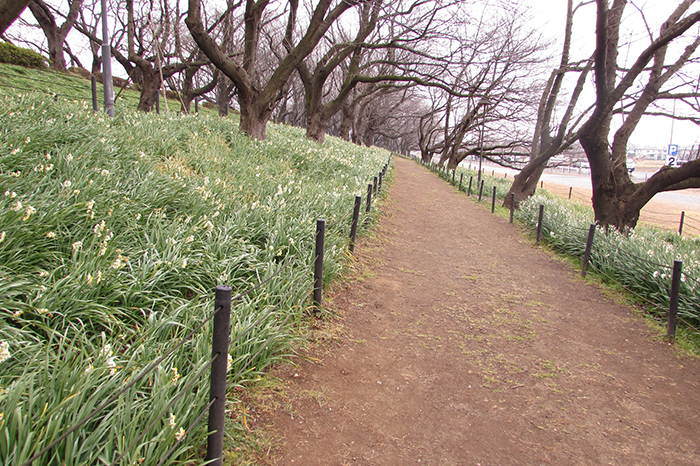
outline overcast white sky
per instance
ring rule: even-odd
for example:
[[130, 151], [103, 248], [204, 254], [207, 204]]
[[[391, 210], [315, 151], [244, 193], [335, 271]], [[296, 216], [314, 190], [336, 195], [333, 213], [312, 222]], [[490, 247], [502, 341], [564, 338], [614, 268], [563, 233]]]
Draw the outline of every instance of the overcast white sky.
[[[639, 49], [648, 45], [648, 37], [639, 13], [634, 7], [634, 3], [644, 11], [653, 34], [658, 35], [658, 23], [665, 19], [678, 2], [673, 0], [639, 0], [630, 2], [625, 11], [623, 22], [623, 37], [629, 38], [633, 45], [620, 47], [620, 63], [624, 65], [625, 59], [631, 64], [635, 56], [635, 48]], [[631, 139], [631, 144], [641, 147], [665, 147], [671, 142], [684, 146], [700, 145], [700, 130], [696, 124], [676, 121], [673, 125], [670, 119], [658, 117], [644, 117]], [[540, 24], [542, 33], [547, 37], [557, 39], [563, 34], [567, 0], [520, 0], [521, 4], [530, 6], [533, 17], [533, 23]], [[591, 55], [594, 46], [595, 20], [595, 3], [579, 9], [576, 14], [574, 24], [574, 37], [572, 41], [572, 58], [583, 58]], [[696, 28], [690, 32], [696, 33], [700, 30]], [[589, 99], [593, 98], [592, 93]]]

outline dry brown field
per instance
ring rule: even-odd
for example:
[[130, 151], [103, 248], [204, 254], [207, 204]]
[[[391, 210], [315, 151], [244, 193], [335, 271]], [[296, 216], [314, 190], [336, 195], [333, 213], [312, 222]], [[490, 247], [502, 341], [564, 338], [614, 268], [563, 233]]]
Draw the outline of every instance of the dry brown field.
[[[642, 210], [639, 223], [678, 232], [682, 212], [685, 212], [682, 232], [684, 236], [700, 236], [700, 204], [678, 203], [653, 198]], [[646, 174], [650, 176], [662, 166], [662, 161], [645, 160], [636, 162], [636, 175]], [[571, 200], [591, 207], [591, 189], [573, 188]], [[569, 197], [570, 186], [551, 183], [544, 183], [544, 187], [552, 193], [565, 198]], [[692, 194], [700, 197], [700, 189], [683, 190], [683, 194]]]

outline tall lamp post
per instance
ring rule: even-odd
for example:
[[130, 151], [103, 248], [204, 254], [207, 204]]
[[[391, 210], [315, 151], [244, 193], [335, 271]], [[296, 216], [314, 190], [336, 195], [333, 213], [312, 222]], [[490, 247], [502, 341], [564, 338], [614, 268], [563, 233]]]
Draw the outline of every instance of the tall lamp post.
[[486, 113], [486, 107], [492, 103], [488, 98], [482, 97], [479, 101], [477, 105], [477, 114], [478, 112], [478, 108], [482, 106], [484, 107], [482, 114], [482, 120], [480, 136], [480, 152], [478, 173], [477, 186], [480, 184], [481, 180], [482, 166], [484, 154], [483, 146], [484, 142], [485, 119]]
[[109, 117], [114, 117], [114, 100], [113, 83], [111, 67], [111, 51], [107, 18], [107, 9], [106, 0], [101, 0], [103, 38], [102, 51], [104, 103], [105, 111]]

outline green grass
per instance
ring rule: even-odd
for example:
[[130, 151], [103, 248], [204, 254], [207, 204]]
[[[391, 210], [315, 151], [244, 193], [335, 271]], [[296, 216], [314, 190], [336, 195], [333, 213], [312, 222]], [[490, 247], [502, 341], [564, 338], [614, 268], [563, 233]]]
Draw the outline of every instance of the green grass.
[[[31, 69], [20, 66], [0, 63], [0, 90], [9, 93], [43, 93], [49, 98], [62, 101], [68, 101], [83, 102], [92, 109], [92, 92], [90, 79], [71, 72], [67, 73], [59, 73], [49, 69]], [[128, 87], [122, 90], [119, 86], [114, 86], [115, 104], [117, 109], [136, 109], [141, 95], [139, 91]], [[104, 105], [104, 92], [102, 84], [97, 82], [97, 97], [98, 109], [102, 110]], [[170, 111], [174, 113], [180, 110], [181, 104], [178, 99], [168, 99], [167, 104]], [[218, 110], [199, 105], [200, 113], [213, 116], [218, 114]], [[165, 113], [165, 102], [161, 102], [161, 112]], [[194, 104], [192, 104], [191, 110], [194, 111]]]
[[[93, 113], [87, 102], [48, 96], [51, 88], [28, 92], [0, 87], [0, 389], [0, 464], [20, 465], [150, 365], [213, 312], [213, 287], [220, 282], [232, 286], [234, 295], [270, 277], [299, 253], [299, 257], [268, 283], [234, 304], [232, 312], [230, 385], [240, 387], [259, 376], [272, 363], [290, 353], [307, 317], [316, 218], [327, 219], [324, 281], [330, 281], [344, 269], [352, 203], [388, 159], [385, 151], [360, 147], [329, 137], [322, 146], [305, 140], [302, 129], [270, 125], [267, 141], [253, 141], [240, 134], [234, 119], [197, 115], [146, 115], [129, 110], [126, 100], [118, 101], [115, 119]], [[34, 464], [111, 464], [123, 452], [125, 464], [155, 464], [174, 445], [179, 432], [192, 424], [208, 401], [208, 377], [197, 377], [211, 358], [211, 326], [205, 328], [78, 431], [37, 460]], [[177, 447], [167, 465], [199, 458], [206, 433], [206, 415]], [[2, 67], [0, 79], [5, 81], [8, 67]]]

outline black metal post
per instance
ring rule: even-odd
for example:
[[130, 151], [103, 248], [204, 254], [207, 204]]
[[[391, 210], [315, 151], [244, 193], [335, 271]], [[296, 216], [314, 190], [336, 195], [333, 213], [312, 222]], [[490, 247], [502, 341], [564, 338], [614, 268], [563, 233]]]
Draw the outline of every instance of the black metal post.
[[541, 188], [543, 188], [543, 181], [541, 181]]
[[571, 200], [573, 187], [570, 187], [568, 198], [568, 200]]
[[91, 74], [92, 101], [93, 105], [93, 111], [96, 112], [98, 111], [97, 90], [97, 85], [96, 76]]
[[156, 113], [159, 114], [160, 114], [160, 95], [159, 90], [156, 90], [155, 93], [156, 93], [155, 100]]
[[212, 358], [215, 358], [211, 365], [210, 388], [210, 401], [217, 400], [209, 407], [207, 454], [206, 459], [210, 465], [223, 466], [223, 450], [226, 397], [226, 387], [230, 325], [231, 297], [231, 287], [224, 285], [217, 285], [215, 293], [215, 312], [213, 323]]
[[513, 193], [511, 193], [511, 197], [510, 214], [510, 223], [513, 224], [514, 212], [515, 194]]
[[459, 190], [460, 191], [462, 191], [463, 173], [460, 173]]
[[669, 315], [667, 331], [667, 337], [672, 340], [675, 339], [677, 320], [677, 316], [679, 297], [680, 285], [681, 279], [682, 261], [674, 260], [672, 279], [670, 301]]
[[468, 188], [468, 196], [471, 196], [472, 186], [473, 176], [470, 176], [470, 178]]
[[685, 211], [682, 211], [681, 214], [679, 226], [679, 230], [678, 231], [680, 237], [682, 234], [683, 227], [684, 223]]
[[589, 231], [587, 239], [586, 246], [583, 259], [581, 274], [582, 277], [585, 277], [587, 270], [593, 243], [596, 228], [594, 223], [589, 226]]
[[453, 170], [452, 179], [452, 183], [454, 186], [455, 182], [456, 170]]
[[373, 193], [376, 194], [377, 190], [378, 182], [378, 178], [376, 175], [373, 179]]
[[366, 204], [366, 213], [369, 213], [371, 209], [371, 202], [372, 198], [373, 186], [370, 182], [368, 185], [367, 199]]
[[360, 208], [361, 206], [361, 196], [356, 196], [354, 205], [350, 236], [349, 250], [352, 254], [354, 251], [354, 247], [355, 243], [358, 224]]
[[194, 99], [195, 113], [198, 113], [199, 109], [198, 100], [198, 98], [196, 98]]
[[491, 209], [491, 210], [492, 215], [495, 211], [496, 192], [496, 186], [493, 186], [492, 204]]
[[480, 186], [479, 193], [478, 201], [481, 202], [482, 198], [483, 191], [484, 185], [484, 181], [482, 178]]
[[544, 205], [540, 205], [539, 208], [539, 213], [536, 238], [536, 243], [539, 244], [541, 237], [541, 232], [542, 228], [543, 218]]
[[324, 248], [325, 232], [325, 219], [317, 219], [316, 240], [315, 248], [314, 281], [313, 298], [314, 304], [317, 309], [320, 309], [322, 302], [323, 269]]
[[378, 192], [381, 192], [382, 188], [383, 176], [383, 172], [381, 172], [379, 173], [378, 186]]

